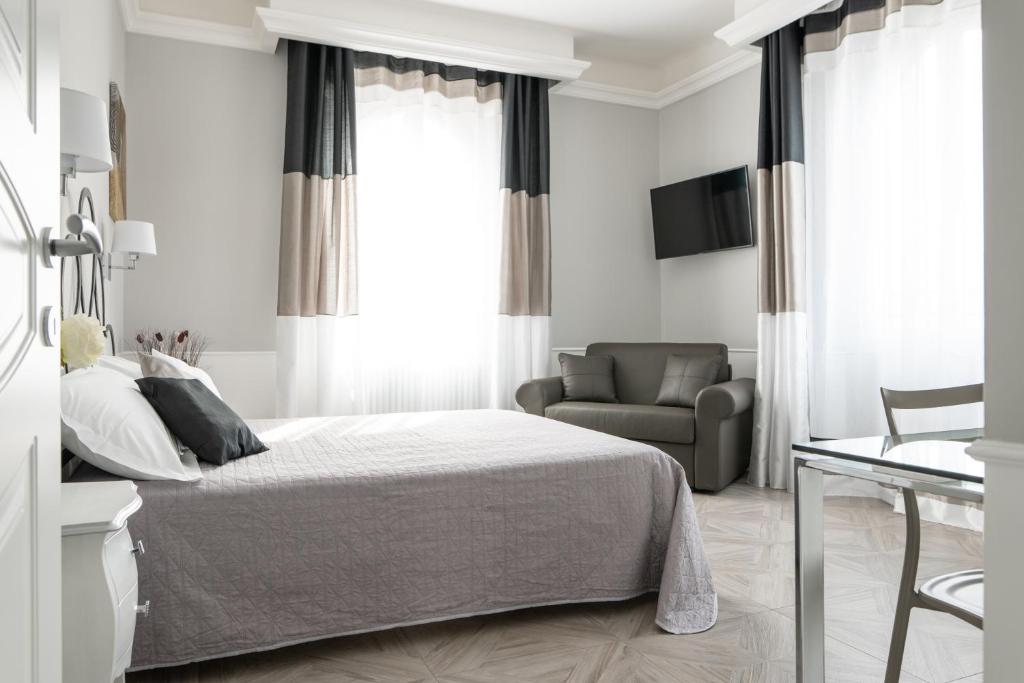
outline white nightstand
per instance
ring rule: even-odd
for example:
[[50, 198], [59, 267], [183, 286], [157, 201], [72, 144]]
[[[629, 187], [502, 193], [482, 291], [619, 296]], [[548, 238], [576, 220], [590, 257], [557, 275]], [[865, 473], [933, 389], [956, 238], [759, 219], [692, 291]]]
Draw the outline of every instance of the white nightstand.
[[137, 613], [148, 615], [149, 603], [138, 605], [138, 577], [135, 557], [145, 552], [141, 541], [133, 545], [126, 525], [127, 519], [143, 505], [134, 483], [127, 481], [66, 483], [61, 485], [62, 504], [63, 683], [103, 683], [121, 679], [130, 662]]

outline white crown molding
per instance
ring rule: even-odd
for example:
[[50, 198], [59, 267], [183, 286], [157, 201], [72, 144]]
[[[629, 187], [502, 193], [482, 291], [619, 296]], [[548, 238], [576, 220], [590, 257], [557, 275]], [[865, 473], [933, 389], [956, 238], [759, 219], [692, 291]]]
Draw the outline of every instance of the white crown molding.
[[561, 95], [650, 109], [659, 110], [693, 95], [748, 69], [760, 64], [761, 56], [759, 51], [748, 51], [744, 50], [731, 55], [657, 92], [632, 89], [583, 80], [562, 83], [552, 89], [552, 93]]
[[976, 441], [967, 448], [966, 452], [976, 459], [986, 463], [995, 463], [1015, 466], [1024, 468], [1024, 444], [1020, 443], [983, 438]]
[[244, 27], [173, 16], [140, 10], [139, 0], [119, 0], [127, 32], [271, 53], [276, 50], [279, 40], [290, 38], [343, 46], [358, 50], [372, 51], [512, 73], [533, 75], [558, 80], [575, 80], [590, 66], [590, 62], [566, 57], [496, 47], [484, 44], [442, 39], [432, 36], [396, 31], [382, 27], [365, 25], [297, 12], [258, 7], [251, 27]]
[[760, 63], [760, 51], [740, 51], [658, 91], [634, 89], [578, 79], [591, 64], [587, 61], [510, 49], [500, 49], [489, 45], [449, 40], [289, 11], [258, 7], [251, 27], [232, 26], [214, 22], [178, 17], [140, 10], [139, 0], [119, 0], [125, 27], [128, 32], [206, 44], [273, 53], [281, 39], [291, 38], [346, 46], [354, 49], [379, 52], [513, 73], [529, 74], [562, 81], [551, 91], [556, 94], [622, 105], [658, 110], [692, 95]]
[[769, 34], [817, 10], [823, 5], [827, 4], [827, 0], [766, 0], [766, 1], [717, 31], [713, 34], [731, 47], [737, 47], [749, 45]]
[[761, 51], [748, 51], [744, 50], [731, 55], [663, 89], [658, 93], [659, 109], [689, 97], [697, 93], [761, 63]]
[[256, 23], [261, 24], [267, 35], [343, 46], [362, 51], [381, 52], [405, 57], [450, 63], [517, 74], [525, 74], [558, 80], [575, 80], [590, 66], [590, 62], [566, 57], [496, 47], [484, 44], [446, 39], [350, 22], [340, 19], [320, 17], [298, 12], [259, 7], [256, 10]]
[[262, 34], [255, 25], [251, 27], [234, 26], [215, 22], [173, 16], [141, 10], [139, 6], [139, 0], [120, 0], [123, 21], [127, 32], [220, 46], [251, 50], [267, 51], [262, 40]]
[[649, 109], [659, 109], [658, 93], [649, 91], [628, 88], [584, 80], [577, 80], [566, 82], [562, 82], [552, 88], [550, 92], [554, 94], [609, 103]]

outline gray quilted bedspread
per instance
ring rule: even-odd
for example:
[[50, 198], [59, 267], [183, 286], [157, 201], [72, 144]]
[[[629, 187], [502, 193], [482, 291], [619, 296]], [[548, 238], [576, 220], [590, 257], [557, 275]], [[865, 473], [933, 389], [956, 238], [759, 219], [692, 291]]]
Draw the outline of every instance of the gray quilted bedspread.
[[144, 507], [129, 520], [132, 535], [144, 539], [147, 551], [139, 561], [140, 599], [152, 601], [151, 617], [138, 621], [132, 668], [163, 666], [280, 646], [323, 637], [551, 603], [621, 599], [660, 589], [657, 623], [671, 633], [699, 632], [714, 625], [717, 601], [683, 470], [675, 461], [652, 447], [512, 411], [462, 411], [378, 416], [251, 421], [270, 451], [218, 467], [204, 467], [205, 478], [198, 483], [138, 482]]

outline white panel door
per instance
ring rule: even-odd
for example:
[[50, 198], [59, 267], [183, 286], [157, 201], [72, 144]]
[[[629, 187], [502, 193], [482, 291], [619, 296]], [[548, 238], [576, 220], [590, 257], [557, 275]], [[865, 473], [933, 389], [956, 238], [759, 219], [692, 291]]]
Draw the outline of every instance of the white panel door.
[[46, 307], [59, 305], [57, 272], [43, 265], [40, 235], [43, 228], [56, 226], [59, 219], [59, 118], [58, 25], [56, 0], [0, 0], [0, 678], [6, 683], [61, 681], [59, 478], [60, 474], [59, 411], [59, 351], [44, 343], [43, 314]]

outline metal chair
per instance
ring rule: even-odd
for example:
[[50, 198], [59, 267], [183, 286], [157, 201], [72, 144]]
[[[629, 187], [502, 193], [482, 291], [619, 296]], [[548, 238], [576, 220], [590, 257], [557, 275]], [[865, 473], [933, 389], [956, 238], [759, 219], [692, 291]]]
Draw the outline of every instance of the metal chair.
[[[948, 613], [979, 628], [983, 628], [983, 570], [969, 570], [938, 576], [915, 588], [919, 561], [921, 529], [917, 497], [914, 489], [902, 488], [906, 514], [906, 546], [885, 677], [885, 683], [895, 683], [899, 680], [911, 610], [915, 607]], [[882, 401], [891, 435], [897, 442], [900, 436], [893, 415], [893, 409], [929, 409], [983, 402], [983, 384], [917, 391], [899, 391], [881, 388]]]

